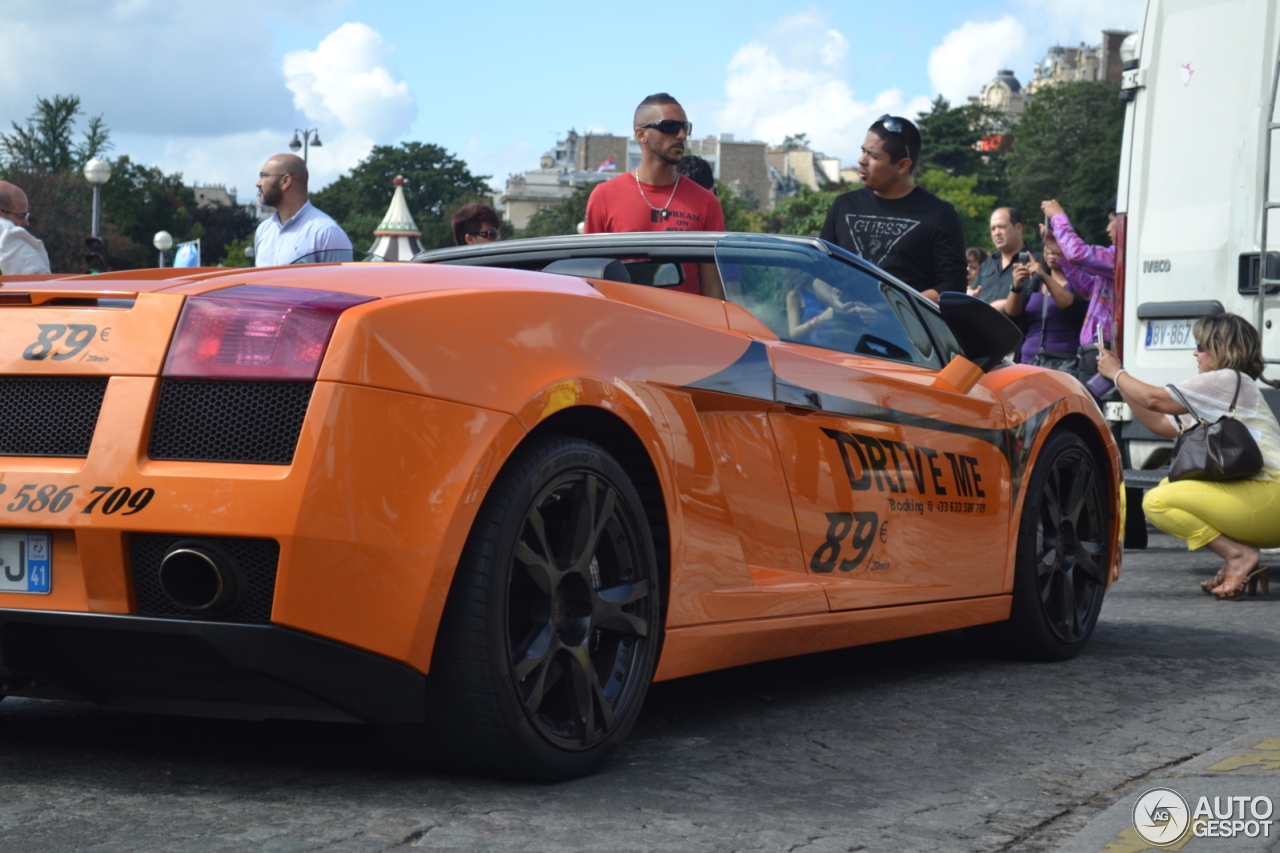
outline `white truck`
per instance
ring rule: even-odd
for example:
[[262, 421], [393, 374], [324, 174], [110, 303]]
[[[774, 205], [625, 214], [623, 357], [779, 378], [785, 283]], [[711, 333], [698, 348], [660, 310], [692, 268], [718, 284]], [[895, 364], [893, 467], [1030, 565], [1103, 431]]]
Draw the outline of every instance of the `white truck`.
[[[1114, 341], [1125, 365], [1146, 382], [1163, 384], [1184, 379], [1196, 369], [1191, 328], [1200, 316], [1227, 311], [1251, 319], [1261, 332], [1264, 360], [1280, 365], [1280, 138], [1277, 134], [1277, 73], [1280, 68], [1280, 26], [1277, 0], [1148, 0], [1140, 30], [1128, 37], [1121, 52], [1126, 61], [1121, 96], [1127, 102], [1118, 190], [1116, 327]], [[1130, 523], [1127, 539], [1139, 548], [1145, 543], [1139, 490], [1159, 482], [1173, 445], [1142, 428], [1122, 402], [1103, 406], [1115, 426], [1128, 472]], [[1263, 387], [1274, 410], [1280, 407], [1280, 394]], [[1270, 368], [1268, 375], [1280, 378], [1280, 368]], [[1260, 259], [1265, 245], [1267, 262], [1263, 271]]]

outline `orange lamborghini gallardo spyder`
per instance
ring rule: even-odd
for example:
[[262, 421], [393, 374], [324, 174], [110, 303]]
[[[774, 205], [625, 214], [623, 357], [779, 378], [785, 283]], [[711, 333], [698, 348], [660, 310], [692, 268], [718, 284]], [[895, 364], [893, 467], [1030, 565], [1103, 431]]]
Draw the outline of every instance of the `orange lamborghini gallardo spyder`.
[[[1037, 659], [1067, 659], [1086, 645], [1121, 559], [1121, 464], [1103, 416], [1073, 377], [1008, 361], [1021, 336], [1006, 318], [978, 300], [950, 293], [936, 306], [866, 262], [813, 238], [655, 233], [524, 240], [429, 252], [409, 263], [303, 265], [249, 270], [158, 270], [0, 281], [0, 693], [93, 701], [107, 707], [242, 718], [289, 718], [377, 724], [393, 748], [468, 772], [557, 780], [592, 772], [618, 748], [636, 721], [650, 682], [758, 661], [965, 627], [986, 648]], [[675, 290], [698, 264], [716, 266], [726, 299]]]

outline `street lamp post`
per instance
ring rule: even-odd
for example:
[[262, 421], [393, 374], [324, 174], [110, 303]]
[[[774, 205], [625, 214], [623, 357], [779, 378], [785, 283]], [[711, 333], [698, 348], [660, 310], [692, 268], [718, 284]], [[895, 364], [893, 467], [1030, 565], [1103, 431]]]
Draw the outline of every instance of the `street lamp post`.
[[303, 155], [304, 163], [307, 162], [308, 151], [310, 146], [319, 147], [323, 147], [318, 135], [318, 129], [295, 129], [295, 135], [289, 144], [289, 148], [296, 153], [299, 149], [303, 149]]
[[112, 171], [110, 164], [105, 160], [93, 158], [86, 163], [83, 172], [84, 176], [93, 185], [93, 202], [91, 232], [91, 237], [99, 237], [100, 223], [100, 193], [101, 185], [109, 179]]
[[171, 248], [174, 242], [170, 233], [166, 231], [161, 231], [156, 233], [153, 239], [153, 244], [159, 251], [159, 267], [164, 268], [164, 252]]

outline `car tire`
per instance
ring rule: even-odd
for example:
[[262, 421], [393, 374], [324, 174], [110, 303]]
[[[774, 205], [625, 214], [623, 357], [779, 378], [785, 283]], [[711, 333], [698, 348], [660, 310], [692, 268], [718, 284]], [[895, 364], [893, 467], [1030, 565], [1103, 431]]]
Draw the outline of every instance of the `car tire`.
[[531, 438], [504, 467], [481, 507], [457, 570], [439, 630], [428, 683], [430, 748], [436, 761], [461, 772], [550, 781], [574, 778], [593, 772], [617, 750], [636, 722], [655, 669], [663, 625], [663, 590], [650, 529], [639, 494], [618, 462], [600, 446], [575, 437]]
[[1049, 436], [1027, 481], [1027, 490], [1018, 534], [1012, 607], [1009, 621], [967, 629], [971, 637], [986, 651], [1022, 659], [1054, 661], [1072, 658], [1086, 645], [1095, 628], [1103, 598], [1110, 561], [1109, 533], [1111, 522], [1105, 476], [1089, 447], [1077, 434], [1062, 429]]

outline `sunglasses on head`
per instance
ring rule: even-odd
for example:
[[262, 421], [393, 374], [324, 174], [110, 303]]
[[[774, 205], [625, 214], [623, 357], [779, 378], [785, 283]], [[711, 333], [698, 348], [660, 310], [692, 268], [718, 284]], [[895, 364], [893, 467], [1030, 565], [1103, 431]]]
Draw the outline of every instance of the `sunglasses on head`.
[[683, 122], [672, 119], [657, 121], [637, 126], [637, 128], [655, 129], [666, 135], [676, 135], [679, 131], [683, 129], [687, 136], [691, 135], [692, 127], [691, 122]]
[[881, 124], [888, 132], [899, 134], [903, 133], [903, 125], [900, 119], [896, 118], [889, 114], [885, 114], [877, 119], [877, 123]]

